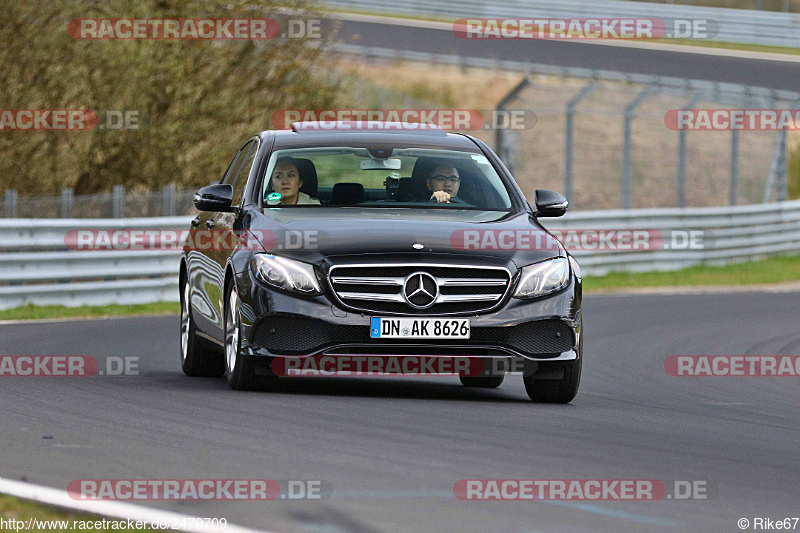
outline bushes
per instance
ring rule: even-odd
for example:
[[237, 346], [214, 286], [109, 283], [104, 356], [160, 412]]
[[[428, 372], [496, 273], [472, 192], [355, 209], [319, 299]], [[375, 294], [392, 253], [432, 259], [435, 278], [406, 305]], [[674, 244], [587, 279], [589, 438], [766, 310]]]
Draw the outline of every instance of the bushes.
[[[67, 23], [74, 18], [276, 18], [275, 1], [263, 2], [258, 11], [232, 0], [162, 0], [34, 2], [13, 1], [4, 3], [4, 13], [0, 20], [0, 91], [3, 109], [59, 109], [138, 110], [147, 116], [147, 127], [138, 131], [45, 132], [0, 131], [0, 189], [11, 188], [27, 194], [57, 193], [63, 187], [73, 187], [77, 195], [107, 190], [116, 183], [131, 188], [157, 188], [170, 182], [182, 187], [195, 187], [220, 178], [233, 154], [247, 135], [270, 127], [269, 117], [280, 108], [322, 108], [335, 106], [339, 87], [329, 84], [321, 52], [300, 40], [241, 41], [153, 40], [76, 40], [67, 35]], [[316, 18], [313, 12], [292, 16]]]

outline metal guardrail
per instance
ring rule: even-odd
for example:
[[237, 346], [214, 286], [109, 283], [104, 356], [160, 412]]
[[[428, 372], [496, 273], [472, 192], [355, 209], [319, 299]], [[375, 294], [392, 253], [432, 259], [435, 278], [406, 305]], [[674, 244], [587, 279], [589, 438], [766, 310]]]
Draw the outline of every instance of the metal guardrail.
[[[612, 271], [632, 271], [636, 272], [676, 270], [696, 265], [720, 265], [733, 262], [757, 259], [773, 255], [800, 253], [800, 200], [781, 203], [695, 209], [644, 209], [576, 212], [559, 219], [543, 219], [543, 223], [549, 230], [656, 230], [664, 240], [664, 244], [656, 249], [643, 251], [617, 251], [569, 250], [578, 259], [584, 275], [602, 275]], [[699, 246], [693, 249], [685, 240], [690, 232], [695, 232]], [[678, 246], [674, 246], [675, 236], [680, 237]]]
[[640, 18], [673, 20], [678, 19], [706, 20], [715, 21], [719, 26], [719, 32], [710, 40], [726, 42], [792, 47], [800, 47], [800, 14], [736, 9], [604, 0], [499, 0], [491, 3], [480, 0], [463, 0], [456, 2], [445, 0], [409, 0], [402, 2], [391, 0], [327, 0], [327, 5], [333, 8], [348, 9], [377, 13], [426, 16], [455, 20], [468, 17], [487, 18]]
[[[29, 304], [75, 306], [88, 305], [131, 304], [178, 300], [178, 253], [174, 251], [73, 251], [66, 248], [65, 235], [72, 229], [188, 229], [189, 217], [164, 217], [145, 219], [0, 219], [0, 310]], [[576, 212], [559, 219], [543, 219], [545, 226], [552, 230], [650, 230], [661, 235], [667, 245], [642, 251], [588, 250], [571, 250], [581, 264], [584, 275], [601, 275], [610, 271], [669, 271], [700, 264], [721, 264], [789, 253], [800, 253], [800, 200], [784, 203], [700, 209], [648, 209]], [[672, 235], [686, 235], [690, 232], [700, 232], [702, 248], [673, 247]]]
[[74, 229], [107, 230], [188, 229], [190, 217], [161, 217], [155, 218], [107, 219], [0, 219], [0, 309], [9, 309], [29, 304], [40, 305], [60, 305], [71, 307], [87, 305], [136, 304], [164, 301], [178, 301], [178, 281], [177, 277], [179, 253], [174, 251], [148, 250], [91, 251], [69, 250], [65, 242], [67, 232]]

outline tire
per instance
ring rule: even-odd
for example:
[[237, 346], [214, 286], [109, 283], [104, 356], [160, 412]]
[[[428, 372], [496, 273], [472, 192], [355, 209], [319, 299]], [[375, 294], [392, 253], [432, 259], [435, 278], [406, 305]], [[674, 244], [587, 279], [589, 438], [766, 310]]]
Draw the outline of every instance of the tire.
[[228, 383], [234, 390], [251, 390], [261, 387], [265, 387], [276, 380], [271, 376], [259, 377], [255, 371], [255, 365], [241, 354], [241, 326], [238, 294], [232, 281], [227, 287], [224, 311], [225, 357], [225, 375]]
[[468, 376], [458, 376], [462, 384], [467, 387], [488, 388], [497, 388], [503, 383], [505, 375], [501, 375], [499, 376], [480, 376], [476, 377]]
[[184, 373], [189, 376], [202, 377], [220, 377], [224, 372], [224, 361], [219, 351], [211, 348], [198, 338], [195, 324], [193, 320], [190, 301], [188, 280], [183, 279], [181, 287], [181, 314], [180, 337], [181, 366]]
[[524, 376], [523, 379], [526, 391], [530, 399], [535, 402], [544, 403], [560, 403], [565, 404], [570, 402], [576, 396], [580, 381], [582, 362], [582, 358], [574, 362], [563, 365], [564, 373], [560, 379], [535, 379], [535, 376]]

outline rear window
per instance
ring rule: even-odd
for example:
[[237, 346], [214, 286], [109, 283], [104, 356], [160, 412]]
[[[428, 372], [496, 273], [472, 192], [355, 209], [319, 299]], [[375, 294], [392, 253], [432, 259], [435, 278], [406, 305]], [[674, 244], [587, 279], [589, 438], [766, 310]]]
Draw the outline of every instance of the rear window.
[[512, 205], [509, 194], [502, 180], [486, 157], [472, 152], [415, 148], [395, 148], [389, 153], [372, 153], [366, 148], [338, 147], [281, 150], [273, 153], [268, 164], [262, 190], [262, 205], [266, 208], [327, 206], [332, 207], [390, 207], [501, 210], [510, 210]]

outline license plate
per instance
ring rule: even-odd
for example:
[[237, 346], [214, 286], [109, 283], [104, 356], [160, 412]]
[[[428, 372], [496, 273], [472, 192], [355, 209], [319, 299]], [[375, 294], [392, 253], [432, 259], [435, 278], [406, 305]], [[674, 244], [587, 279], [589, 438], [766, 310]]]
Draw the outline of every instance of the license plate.
[[470, 333], [470, 323], [469, 318], [409, 318], [371, 317], [371, 323], [370, 334], [371, 338], [412, 339], [469, 339]]

